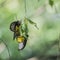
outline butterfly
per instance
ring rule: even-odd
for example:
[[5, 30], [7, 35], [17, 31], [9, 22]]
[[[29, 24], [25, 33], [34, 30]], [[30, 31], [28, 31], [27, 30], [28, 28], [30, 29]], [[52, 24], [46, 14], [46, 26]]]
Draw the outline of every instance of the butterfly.
[[10, 30], [14, 33], [13, 38], [14, 41], [16, 39], [19, 44], [19, 49], [17, 50], [21, 50], [25, 48], [27, 41], [27, 40], [24, 36], [23, 37], [20, 33], [21, 26], [20, 28], [21, 24], [21, 21], [15, 21], [11, 23], [10, 26]]

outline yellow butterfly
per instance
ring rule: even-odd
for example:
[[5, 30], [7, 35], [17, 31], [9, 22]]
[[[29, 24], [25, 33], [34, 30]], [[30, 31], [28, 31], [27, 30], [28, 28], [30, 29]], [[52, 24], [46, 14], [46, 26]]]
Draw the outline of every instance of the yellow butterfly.
[[13, 33], [14, 32], [13, 40], [14, 39], [16, 39], [19, 44], [19, 50], [25, 49], [23, 48], [26, 46], [27, 40], [25, 37], [20, 35], [20, 28], [21, 22], [19, 21], [15, 21], [10, 24], [10, 29]]

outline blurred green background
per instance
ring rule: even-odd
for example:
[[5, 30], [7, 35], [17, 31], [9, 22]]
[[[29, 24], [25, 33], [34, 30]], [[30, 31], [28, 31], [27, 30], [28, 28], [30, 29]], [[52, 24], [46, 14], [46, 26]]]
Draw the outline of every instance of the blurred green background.
[[[59, 45], [60, 37], [59, 39], [60, 33], [60, 0], [0, 0], [0, 60], [60, 60], [60, 45], [59, 47], [60, 43]], [[39, 29], [39, 30], [34, 27], [33, 25], [29, 24], [28, 23], [29, 32], [29, 36], [26, 47], [23, 50], [19, 51], [18, 50], [18, 44], [17, 42], [13, 40], [13, 33], [10, 31], [9, 26], [10, 28], [10, 23], [14, 21], [21, 20], [22, 20], [26, 17], [37, 23], [37, 25]], [[26, 8], [26, 12], [25, 11]], [[26, 7], [25, 6], [26, 4]]]

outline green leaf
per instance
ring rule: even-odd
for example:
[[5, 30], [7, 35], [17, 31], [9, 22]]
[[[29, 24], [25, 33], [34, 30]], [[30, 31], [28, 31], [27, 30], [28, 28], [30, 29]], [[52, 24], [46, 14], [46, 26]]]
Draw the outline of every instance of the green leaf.
[[39, 2], [40, 0], [37, 1]]
[[27, 18], [28, 22], [33, 25], [38, 29], [39, 29], [37, 26], [37, 24], [31, 20]]
[[26, 20], [28, 20], [30, 24], [36, 24], [36, 23], [29, 19]]
[[54, 1], [53, 0], [49, 0], [50, 7], [51, 6], [55, 5], [54, 4]]
[[0, 4], [0, 8], [5, 6], [6, 0], [1, 3]]
[[25, 35], [27, 39], [28, 31], [28, 22], [26, 17], [24, 20], [25, 30], [24, 28], [25, 31]]

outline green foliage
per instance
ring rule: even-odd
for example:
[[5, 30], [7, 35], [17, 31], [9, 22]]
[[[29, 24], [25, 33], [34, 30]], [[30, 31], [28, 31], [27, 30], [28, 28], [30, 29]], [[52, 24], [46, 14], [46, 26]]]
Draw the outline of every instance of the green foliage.
[[34, 25], [38, 30], [39, 28], [37, 26], [37, 24], [31, 20], [27, 18], [26, 18], [28, 22], [32, 25]]
[[49, 0], [50, 7], [51, 6], [55, 5], [54, 4], [54, 1], [53, 0]]
[[[2, 59], [7, 60], [29, 60], [30, 58], [32, 59], [34, 57], [38, 58], [38, 60], [53, 60], [51, 59], [55, 60], [54, 57], [56, 58], [58, 57], [56, 57], [59, 52], [60, 52], [58, 47], [58, 43], [60, 43], [59, 41], [60, 41], [59, 37], [60, 31], [60, 0], [49, 0], [47, 1], [49, 1], [49, 4], [46, 4], [46, 2], [47, 0], [31, 0], [26, 0], [26, 10], [27, 10], [25, 13], [25, 5], [24, 0], [0, 0], [0, 46], [3, 47], [5, 46], [6, 47], [2, 50], [2, 52], [0, 52], [0, 60], [4, 60]], [[16, 40], [14, 41], [12, 37], [13, 37], [13, 32], [10, 31], [9, 27], [11, 22], [15, 21], [19, 20], [23, 22], [22, 23], [20, 27], [21, 29], [21, 34], [25, 36], [29, 35], [29, 38], [28, 38], [26, 47], [23, 50], [19, 51], [18, 50], [18, 44]], [[56, 5], [56, 10], [57, 8], [58, 13], [55, 13], [55, 8], [51, 9], [50, 5], [51, 6], [53, 7], [53, 5]], [[4, 46], [1, 46], [1, 43], [4, 43]], [[17, 16], [17, 20], [16, 20], [16, 16]], [[0, 50], [1, 51], [1, 47]], [[10, 57], [9, 55], [10, 53]], [[43, 13], [40, 13], [41, 12]], [[40, 15], [41, 14], [43, 15]], [[6, 46], [7, 45], [7, 48]]]

